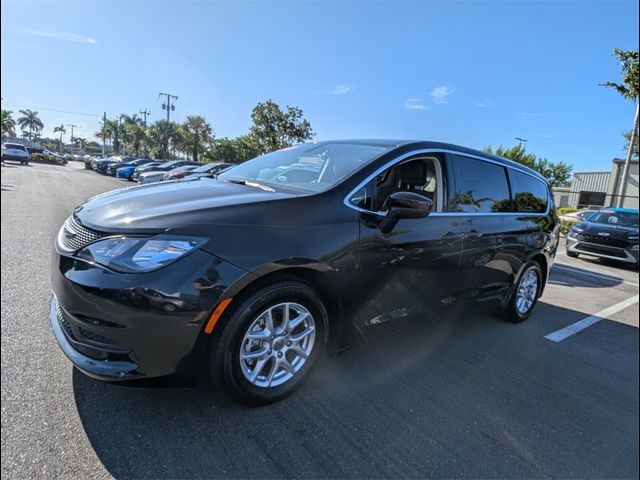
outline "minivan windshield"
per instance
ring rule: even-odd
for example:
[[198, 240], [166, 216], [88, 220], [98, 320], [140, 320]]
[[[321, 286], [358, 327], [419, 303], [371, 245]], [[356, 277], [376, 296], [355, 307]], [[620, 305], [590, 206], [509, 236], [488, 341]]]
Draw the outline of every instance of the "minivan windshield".
[[636, 213], [611, 210], [600, 210], [588, 218], [588, 222], [602, 223], [610, 225], [626, 227], [638, 228], [638, 214]]
[[385, 147], [361, 144], [329, 143], [317, 144], [311, 143], [293, 146], [261, 156], [232, 168], [219, 175], [218, 179], [223, 181], [262, 185], [276, 189], [280, 188], [301, 191], [307, 193], [316, 193], [328, 190], [352, 173], [386, 151]]

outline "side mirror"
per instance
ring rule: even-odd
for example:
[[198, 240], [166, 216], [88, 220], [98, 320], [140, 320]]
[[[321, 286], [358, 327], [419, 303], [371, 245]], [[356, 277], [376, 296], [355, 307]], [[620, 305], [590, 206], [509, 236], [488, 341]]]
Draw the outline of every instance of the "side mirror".
[[387, 218], [396, 220], [403, 219], [412, 219], [425, 217], [430, 213], [434, 203], [428, 198], [413, 192], [401, 191], [391, 194], [387, 202]]
[[387, 233], [391, 232], [399, 220], [404, 219], [415, 219], [427, 217], [433, 208], [433, 202], [429, 199], [423, 196], [413, 192], [403, 191], [392, 193], [387, 201], [387, 215], [382, 219], [378, 225], [382, 233]]

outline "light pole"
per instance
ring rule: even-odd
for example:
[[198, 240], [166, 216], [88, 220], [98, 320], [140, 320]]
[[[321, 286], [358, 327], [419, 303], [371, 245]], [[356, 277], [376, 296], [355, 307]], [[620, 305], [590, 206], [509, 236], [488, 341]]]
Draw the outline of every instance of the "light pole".
[[520, 142], [519, 145], [522, 146], [522, 144], [527, 142], [527, 139], [523, 139], [523, 138], [516, 137], [515, 139]]
[[78, 127], [76, 126], [78, 125], [71, 124], [66, 125], [71, 128], [71, 137], [72, 149], [72, 153], [74, 150], [74, 138], [73, 129]]
[[160, 92], [158, 96], [166, 96], [167, 102], [162, 104], [162, 109], [166, 111], [166, 119], [167, 123], [165, 129], [165, 135], [164, 156], [163, 154], [164, 160], [168, 160], [169, 140], [169, 130], [170, 112], [175, 110], [175, 102], [179, 97], [168, 93], [164, 93]]
[[118, 137], [119, 135], [118, 142], [118, 154], [121, 154], [122, 150], [122, 142], [123, 144], [122, 137], [122, 133], [123, 133], [121, 128], [122, 122], [122, 118], [126, 115], [121, 113], [118, 117]]
[[147, 125], [147, 116], [150, 115], [151, 111], [149, 111], [145, 108], [144, 110], [140, 110], [139, 114], [143, 115], [144, 119], [143, 122], [143, 126], [146, 127]]

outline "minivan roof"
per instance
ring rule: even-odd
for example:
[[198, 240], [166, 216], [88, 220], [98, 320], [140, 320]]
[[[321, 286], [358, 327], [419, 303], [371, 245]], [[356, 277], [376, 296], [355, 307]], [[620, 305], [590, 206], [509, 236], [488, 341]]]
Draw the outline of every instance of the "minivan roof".
[[508, 167], [524, 171], [533, 175], [546, 182], [546, 179], [540, 173], [514, 161], [477, 150], [462, 146], [448, 143], [431, 141], [417, 140], [385, 139], [345, 139], [341, 140], [329, 140], [312, 142], [319, 144], [351, 144], [377, 146], [392, 149], [403, 147], [412, 147], [416, 149], [438, 149], [455, 151], [484, 158]]

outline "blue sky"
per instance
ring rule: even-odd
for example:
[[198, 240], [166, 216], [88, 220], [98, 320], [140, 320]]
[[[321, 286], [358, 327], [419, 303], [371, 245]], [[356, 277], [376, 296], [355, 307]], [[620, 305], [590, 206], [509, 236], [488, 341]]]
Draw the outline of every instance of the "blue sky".
[[633, 104], [598, 84], [607, 80], [619, 81], [619, 69], [611, 53], [613, 47], [638, 48], [638, 3], [634, 1], [534, 2], [299, 2], [1, 2], [1, 80], [2, 108], [14, 110], [25, 107], [38, 110], [46, 125], [45, 136], [59, 123], [77, 123], [80, 136], [90, 137], [97, 130], [99, 117], [43, 110], [47, 109], [113, 116], [149, 108], [152, 121], [162, 117], [158, 91], [179, 95], [174, 118], [180, 120], [193, 113], [205, 116], [218, 136], [235, 136], [248, 132], [252, 106], [269, 98], [281, 104], [300, 106], [316, 131], [316, 139], [367, 137], [432, 139], [476, 147], [516, 144], [515, 137], [525, 138], [530, 151], [556, 161], [570, 162], [579, 170], [608, 170], [613, 156], [623, 156], [621, 132], [630, 128], [634, 112]]

